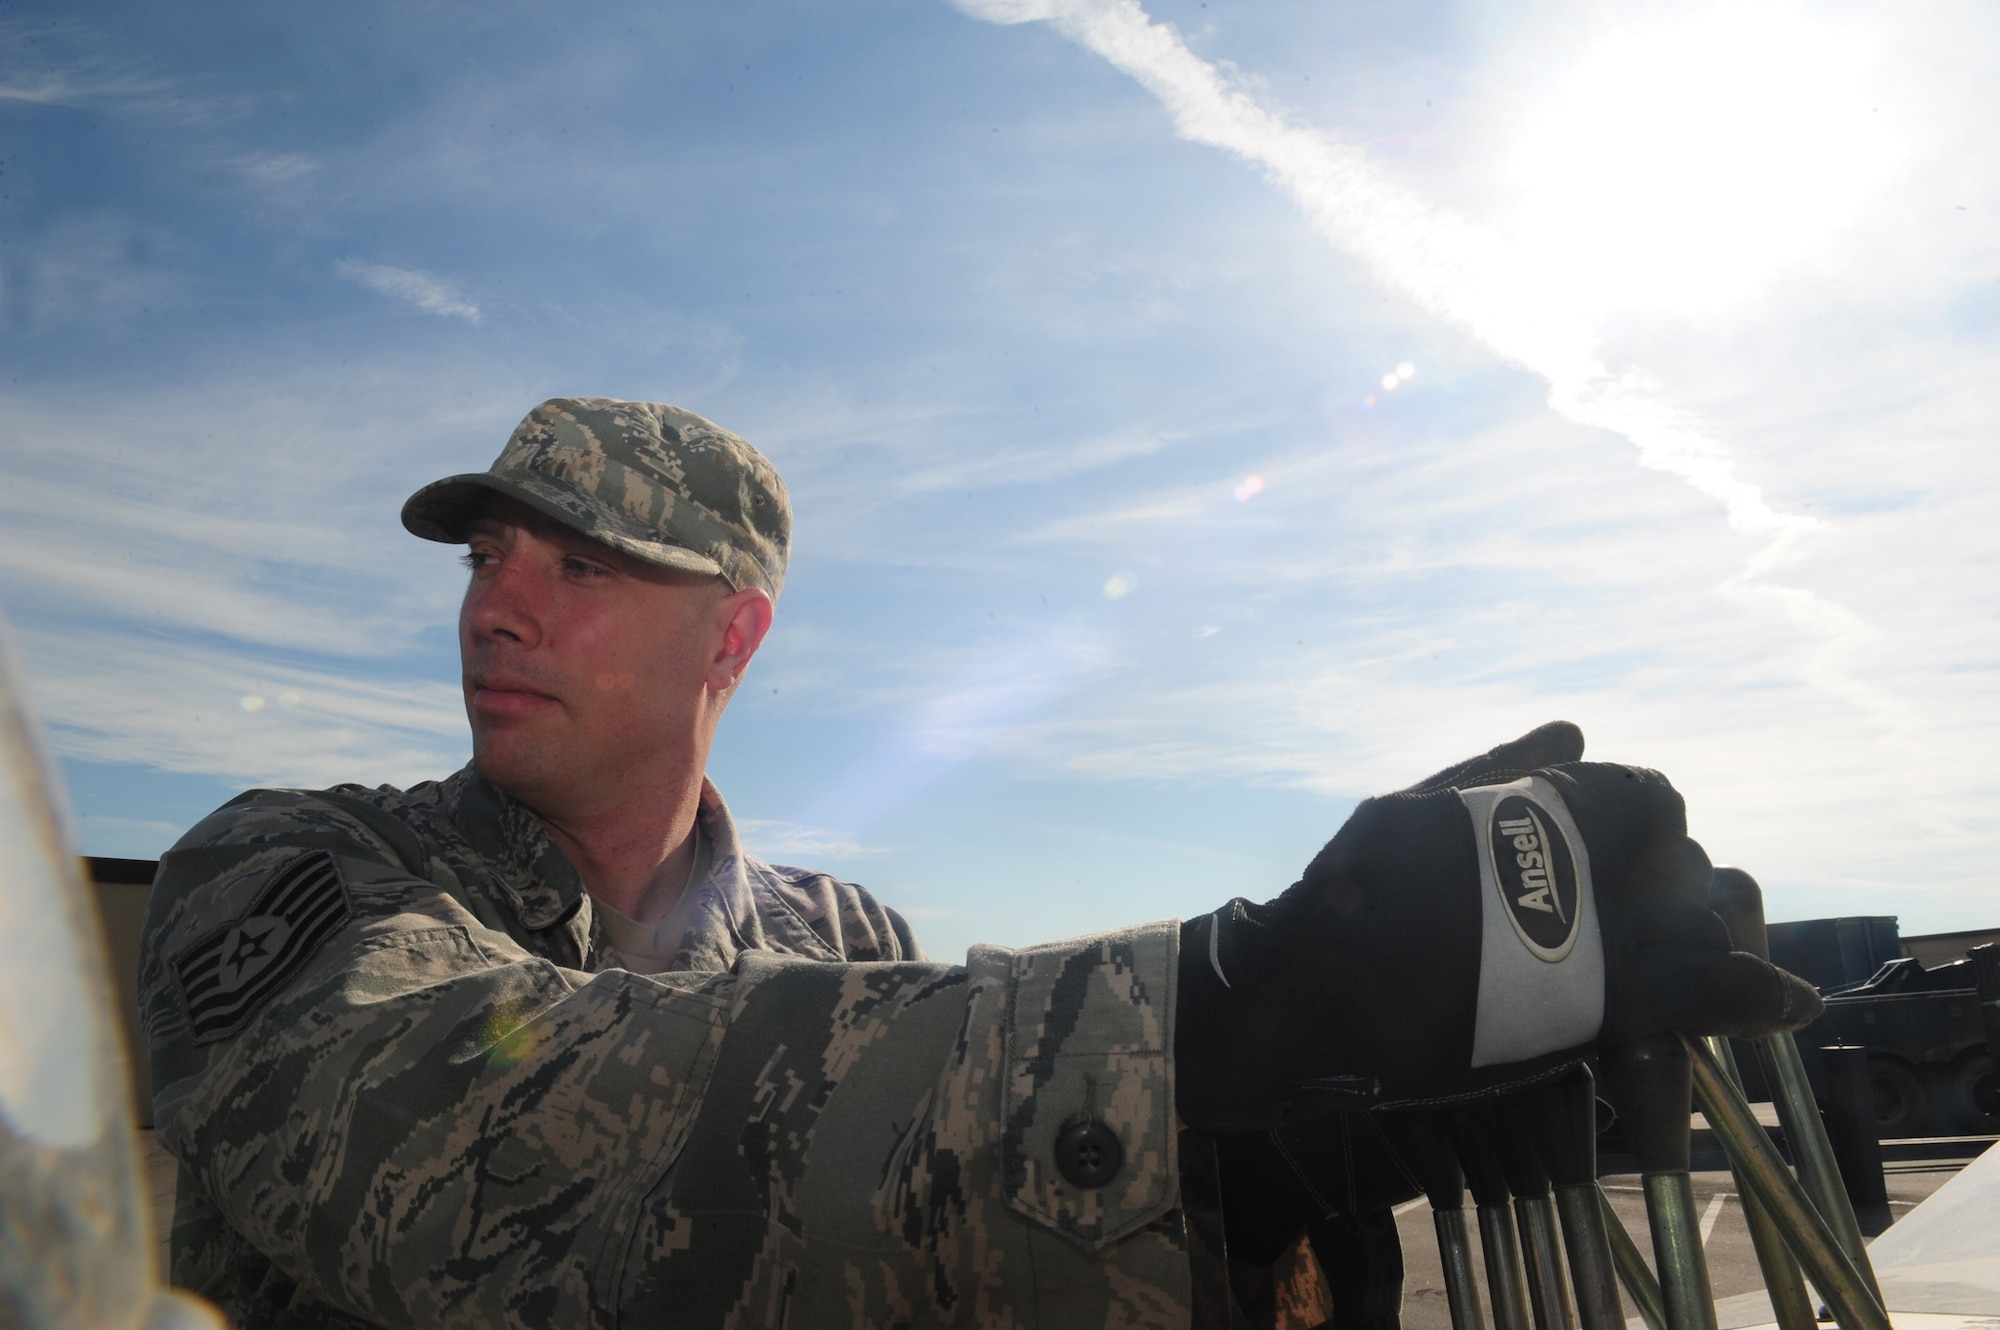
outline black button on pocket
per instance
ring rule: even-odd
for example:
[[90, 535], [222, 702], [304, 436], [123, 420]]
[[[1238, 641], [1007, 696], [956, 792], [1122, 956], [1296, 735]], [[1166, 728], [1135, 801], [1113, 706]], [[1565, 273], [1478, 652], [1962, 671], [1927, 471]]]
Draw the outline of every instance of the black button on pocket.
[[1054, 1154], [1058, 1171], [1070, 1184], [1087, 1189], [1101, 1188], [1116, 1176], [1123, 1162], [1123, 1150], [1117, 1134], [1107, 1125], [1094, 1119], [1073, 1123], [1062, 1130], [1055, 1143]]

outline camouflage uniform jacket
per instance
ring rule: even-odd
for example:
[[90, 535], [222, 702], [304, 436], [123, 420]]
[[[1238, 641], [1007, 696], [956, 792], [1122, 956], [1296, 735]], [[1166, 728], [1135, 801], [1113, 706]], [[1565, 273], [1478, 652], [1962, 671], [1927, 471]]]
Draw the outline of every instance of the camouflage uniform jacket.
[[[220, 1301], [240, 1326], [1183, 1326], [1191, 1316], [1187, 1226], [1179, 1207], [1170, 1058], [1177, 929], [1170, 922], [1020, 950], [978, 946], [963, 967], [925, 962], [903, 922], [857, 887], [746, 855], [711, 788], [701, 806], [712, 865], [673, 973], [593, 972], [602, 948], [580, 880], [533, 815], [467, 769], [443, 781], [400, 790], [252, 791], [203, 820], [163, 860], [147, 918], [140, 1001], [155, 1072], [157, 1138], [181, 1163], [172, 1275]], [[1058, 1135], [1093, 1121], [1114, 1134], [1122, 1165], [1097, 1187], [1074, 1186], [1054, 1162]]]

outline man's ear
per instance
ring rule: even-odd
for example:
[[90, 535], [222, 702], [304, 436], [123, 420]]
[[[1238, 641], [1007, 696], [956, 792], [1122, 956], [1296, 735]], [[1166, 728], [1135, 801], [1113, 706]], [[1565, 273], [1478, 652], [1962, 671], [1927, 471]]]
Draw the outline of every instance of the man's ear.
[[773, 622], [774, 606], [767, 592], [756, 586], [729, 593], [717, 601], [713, 613], [722, 625], [721, 643], [708, 668], [705, 683], [712, 692], [723, 693], [732, 689], [761, 645]]

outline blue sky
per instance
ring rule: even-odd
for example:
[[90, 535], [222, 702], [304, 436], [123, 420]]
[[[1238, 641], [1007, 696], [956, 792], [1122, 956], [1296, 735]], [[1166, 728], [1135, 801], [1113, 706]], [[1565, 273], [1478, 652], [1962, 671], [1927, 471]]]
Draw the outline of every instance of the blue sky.
[[793, 488], [798, 540], [776, 631], [725, 722], [712, 772], [757, 847], [862, 881], [912, 916], [933, 952], [1059, 936], [1281, 890], [1354, 803], [1557, 715], [1583, 724], [1595, 755], [1668, 771], [1711, 853], [1760, 874], [1775, 918], [1893, 912], [1911, 933], [2000, 923], [1995, 454], [2000, 326], [2000, 18], [1974, 3], [1654, 5], [865, 0], [721, 5], [23, 5], [8, 12], [0, 77], [0, 591], [90, 852], [153, 856], [207, 809], [247, 784], [412, 783], [464, 760], [451, 622], [462, 570], [395, 523], [401, 498], [436, 475], [483, 466], [528, 407], [558, 393], [670, 400], [717, 419], [769, 452]]

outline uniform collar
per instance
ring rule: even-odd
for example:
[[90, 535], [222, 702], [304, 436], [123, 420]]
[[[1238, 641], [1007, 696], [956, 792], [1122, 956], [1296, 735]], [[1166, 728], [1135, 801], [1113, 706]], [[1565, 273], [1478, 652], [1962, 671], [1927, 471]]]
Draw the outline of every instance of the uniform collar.
[[457, 796], [454, 819], [462, 833], [487, 862], [505, 899], [525, 927], [542, 931], [574, 915], [585, 895], [578, 873], [555, 845], [539, 817], [482, 776], [471, 763], [445, 781]]
[[[454, 818], [462, 833], [486, 859], [508, 904], [525, 927], [541, 931], [571, 918], [588, 898], [577, 872], [555, 844], [539, 816], [486, 779], [470, 764], [445, 782], [457, 796]], [[678, 970], [723, 970], [762, 932], [747, 859], [728, 808], [713, 784], [704, 776], [696, 815], [708, 845], [708, 870], [687, 889], [696, 894], [688, 925], [672, 968]]]
[[708, 868], [701, 878], [688, 886], [694, 900], [680, 947], [670, 967], [674, 970], [712, 971], [729, 969], [738, 954], [753, 945], [750, 939], [761, 933], [745, 855], [728, 808], [713, 784], [704, 777], [696, 816], [708, 847]]

